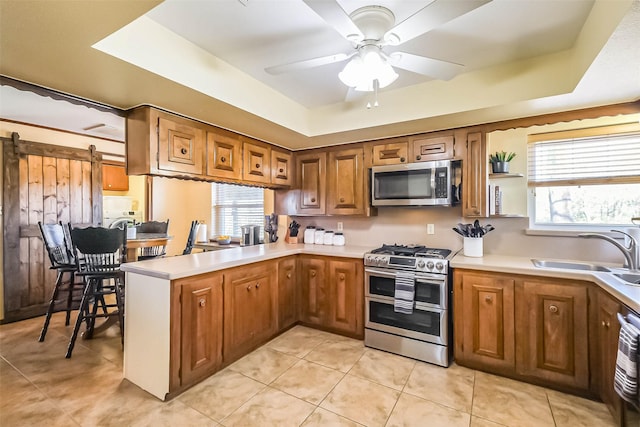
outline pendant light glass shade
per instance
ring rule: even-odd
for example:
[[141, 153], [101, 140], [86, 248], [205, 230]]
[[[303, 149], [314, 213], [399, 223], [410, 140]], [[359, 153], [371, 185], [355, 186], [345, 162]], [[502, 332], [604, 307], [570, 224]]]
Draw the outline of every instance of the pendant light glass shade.
[[383, 88], [391, 84], [397, 79], [398, 75], [387, 61], [383, 59], [377, 49], [367, 49], [362, 51], [351, 59], [339, 75], [340, 80], [346, 85], [353, 88], [357, 91], [374, 91], [374, 81], [378, 79], [378, 87]]

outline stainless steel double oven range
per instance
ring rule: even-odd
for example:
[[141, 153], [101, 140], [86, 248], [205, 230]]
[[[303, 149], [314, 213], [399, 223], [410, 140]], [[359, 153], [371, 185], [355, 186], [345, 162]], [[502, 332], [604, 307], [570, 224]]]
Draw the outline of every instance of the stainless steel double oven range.
[[[434, 249], [423, 246], [410, 246], [385, 245], [364, 255], [365, 272], [365, 345], [371, 347], [446, 367], [449, 365], [451, 357], [452, 335], [450, 308], [451, 285], [449, 275], [449, 259], [452, 251], [445, 249]], [[394, 295], [396, 278], [401, 271], [403, 280], [413, 280], [415, 292], [412, 314], [394, 312]]]

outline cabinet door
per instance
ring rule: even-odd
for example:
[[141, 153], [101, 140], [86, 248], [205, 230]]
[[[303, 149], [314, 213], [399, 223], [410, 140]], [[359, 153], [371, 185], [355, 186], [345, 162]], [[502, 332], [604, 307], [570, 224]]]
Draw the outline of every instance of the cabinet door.
[[126, 173], [125, 167], [121, 166], [111, 165], [102, 165], [102, 174], [103, 190], [116, 191], [129, 191], [129, 182], [128, 177]]
[[597, 295], [597, 309], [596, 320], [597, 318], [595, 337], [598, 345], [596, 346], [598, 355], [595, 375], [598, 380], [598, 388], [600, 396], [603, 401], [617, 420], [619, 420], [622, 414], [621, 399], [613, 389], [615, 371], [616, 359], [618, 347], [618, 337], [620, 329], [620, 325], [617, 319], [617, 313], [621, 312], [622, 308], [621, 304], [604, 292], [600, 291]]
[[417, 137], [412, 139], [412, 145], [413, 161], [418, 162], [431, 161], [436, 160], [449, 159], [453, 157], [454, 143], [454, 135], [446, 135], [437, 137], [433, 136], [429, 137]]
[[372, 147], [372, 165], [374, 166], [394, 164], [400, 164], [407, 163], [408, 159], [408, 141], [401, 141], [403, 142], [398, 142], [382, 144], [377, 144]]
[[462, 331], [456, 330], [456, 340], [460, 339], [460, 332], [462, 332], [462, 359], [470, 362], [501, 369], [504, 372], [514, 371], [515, 363], [514, 308], [514, 280], [506, 278], [482, 274], [465, 273], [461, 277], [456, 279], [457, 286], [455, 292], [462, 292], [462, 304], [456, 304], [456, 318], [462, 318]]
[[305, 257], [300, 258], [300, 274], [299, 278], [300, 282], [300, 317], [302, 321], [312, 324], [320, 325], [324, 324], [326, 316], [325, 307], [327, 298], [325, 294], [325, 278], [326, 264], [324, 260]]
[[211, 132], [210, 130], [207, 134], [207, 175], [210, 176], [238, 180], [242, 178], [242, 145], [239, 136], [221, 131]]
[[327, 281], [328, 292], [327, 305], [327, 311], [328, 317], [327, 326], [351, 334], [359, 336], [363, 336], [363, 266], [362, 261], [348, 261], [330, 260], [328, 264], [329, 265]]
[[519, 373], [549, 381], [559, 385], [564, 385], [587, 390], [589, 385], [587, 320], [588, 316], [587, 295], [587, 287], [582, 285], [566, 283], [557, 284], [549, 281], [537, 281], [525, 279], [522, 284], [522, 293], [518, 298], [518, 352], [516, 361]]
[[189, 384], [214, 372], [222, 364], [222, 274], [216, 274], [197, 279], [189, 279], [184, 281], [181, 287], [181, 301], [182, 305], [181, 314], [181, 385]]
[[184, 123], [179, 123], [159, 116], [158, 134], [158, 168], [162, 170], [200, 175], [204, 174], [203, 173], [204, 130]]
[[293, 181], [292, 168], [292, 158], [291, 153], [272, 149], [271, 152], [271, 183], [281, 186], [291, 186]]
[[296, 259], [291, 257], [278, 261], [278, 314], [279, 312], [278, 331], [290, 326], [296, 322], [298, 317], [297, 291], [296, 268]]
[[297, 209], [297, 213], [303, 215], [325, 215], [326, 177], [326, 152], [315, 152], [300, 155], [296, 155], [296, 161], [297, 181], [299, 188], [299, 200]]
[[246, 267], [230, 270], [225, 274], [224, 293], [224, 355], [225, 361], [231, 361], [253, 349], [271, 336], [277, 329], [276, 294], [277, 266], [273, 263], [267, 262], [254, 264]]
[[270, 147], [265, 144], [262, 144], [258, 142], [249, 142], [245, 141], [243, 145], [243, 155], [244, 161], [243, 174], [244, 180], [266, 184], [271, 183], [271, 156]]
[[486, 142], [482, 132], [468, 134], [467, 139], [466, 156], [463, 165], [463, 181], [462, 200], [463, 204], [462, 211], [463, 216], [468, 217], [488, 217], [487, 173]]
[[328, 171], [329, 183], [327, 195], [327, 214], [354, 215], [360, 215], [364, 214], [365, 189], [364, 186], [364, 152], [362, 148], [337, 151], [333, 151], [329, 153], [329, 166]]

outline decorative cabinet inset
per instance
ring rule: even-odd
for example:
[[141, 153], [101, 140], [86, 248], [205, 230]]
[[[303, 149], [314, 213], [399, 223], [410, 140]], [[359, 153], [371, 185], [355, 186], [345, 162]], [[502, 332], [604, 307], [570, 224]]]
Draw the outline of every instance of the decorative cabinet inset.
[[159, 135], [158, 158], [158, 165], [159, 169], [176, 172], [180, 172], [194, 174], [198, 175], [203, 173], [204, 131], [200, 128], [177, 122], [160, 116], [158, 128]]
[[234, 360], [250, 351], [270, 337], [276, 332], [278, 318], [277, 309], [277, 261], [258, 263], [243, 267], [229, 270], [225, 273], [224, 294], [224, 362]]
[[442, 136], [417, 137], [411, 140], [412, 146], [413, 162], [420, 162], [447, 159], [450, 159], [454, 157], [454, 135], [446, 135]]
[[243, 145], [243, 156], [244, 160], [243, 177], [245, 181], [258, 182], [256, 183], [271, 184], [271, 150], [268, 145], [255, 141], [245, 141]]
[[329, 156], [327, 206], [327, 214], [357, 215], [361, 215], [365, 213], [364, 169], [364, 152], [362, 148], [337, 151], [330, 151]]
[[382, 144], [376, 144], [372, 146], [372, 158], [371, 162], [372, 166], [388, 165], [393, 164], [401, 164], [408, 163], [409, 160], [408, 155], [408, 141], [391, 142]]
[[297, 184], [299, 188], [299, 197], [297, 207], [298, 214], [307, 215], [325, 215], [326, 180], [326, 152], [314, 152], [304, 154], [296, 155]]
[[293, 181], [292, 164], [292, 157], [291, 153], [277, 150], [275, 149], [271, 149], [271, 183], [274, 184], [284, 186], [291, 186]]
[[126, 173], [125, 167], [121, 166], [103, 164], [102, 169], [102, 174], [103, 190], [116, 191], [129, 191], [129, 181], [128, 177]]
[[230, 132], [222, 131], [207, 131], [207, 175], [214, 177], [226, 178], [227, 179], [238, 180], [242, 179], [242, 143], [240, 137]]

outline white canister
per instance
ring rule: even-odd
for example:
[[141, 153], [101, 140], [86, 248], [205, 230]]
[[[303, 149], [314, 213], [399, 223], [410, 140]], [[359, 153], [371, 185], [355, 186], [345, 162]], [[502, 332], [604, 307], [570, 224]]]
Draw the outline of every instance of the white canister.
[[323, 238], [323, 244], [326, 245], [332, 245], [333, 243], [333, 238], [334, 234], [333, 231], [325, 231]]
[[305, 228], [304, 235], [304, 243], [307, 244], [314, 244], [315, 240], [315, 226], [308, 226]]
[[463, 252], [464, 256], [473, 257], [483, 257], [483, 239], [480, 237], [464, 237]]
[[324, 242], [324, 229], [322, 228], [316, 228], [314, 236], [314, 243], [317, 244], [322, 245]]
[[196, 235], [196, 242], [207, 242], [208, 240], [207, 229], [207, 225], [204, 223], [199, 223], [197, 228]]
[[344, 246], [345, 244], [345, 238], [342, 232], [335, 232], [333, 236], [333, 245], [338, 246]]

